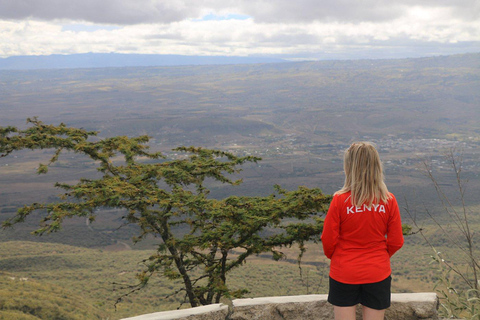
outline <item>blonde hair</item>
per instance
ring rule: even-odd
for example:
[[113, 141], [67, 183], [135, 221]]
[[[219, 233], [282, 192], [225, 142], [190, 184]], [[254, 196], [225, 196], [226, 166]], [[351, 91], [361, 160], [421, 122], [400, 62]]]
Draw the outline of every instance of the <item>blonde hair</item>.
[[343, 187], [334, 194], [343, 194], [351, 191], [351, 201], [353, 205], [360, 206], [364, 204], [369, 205], [375, 202], [387, 202], [391, 197], [384, 180], [383, 170], [379, 155], [374, 145], [368, 142], [354, 142], [345, 152], [344, 159], [345, 182]]

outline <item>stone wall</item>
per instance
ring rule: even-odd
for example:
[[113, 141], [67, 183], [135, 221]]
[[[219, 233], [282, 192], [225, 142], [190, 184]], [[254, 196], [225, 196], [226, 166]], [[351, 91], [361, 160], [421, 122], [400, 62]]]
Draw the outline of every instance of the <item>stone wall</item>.
[[[296, 296], [271, 297], [233, 300], [233, 304], [229, 309], [229, 306], [222, 304], [217, 304], [181, 310], [161, 312], [149, 314], [123, 319], [124, 320], [168, 320], [172, 319], [199, 320], [308, 320], [333, 319], [333, 308], [327, 301], [327, 295], [303, 295]], [[415, 320], [419, 319], [432, 320], [437, 320], [438, 299], [436, 293], [410, 293], [408, 294], [392, 294], [392, 305], [386, 312], [385, 320]], [[361, 319], [361, 308], [357, 308], [357, 319]]]

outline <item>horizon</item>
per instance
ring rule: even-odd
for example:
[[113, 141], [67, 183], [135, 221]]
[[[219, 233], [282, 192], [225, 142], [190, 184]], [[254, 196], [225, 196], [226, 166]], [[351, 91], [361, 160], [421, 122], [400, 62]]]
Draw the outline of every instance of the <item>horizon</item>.
[[438, 55], [414, 57], [393, 58], [322, 59], [300, 60], [275, 58], [258, 56], [247, 57], [239, 56], [205, 56], [158, 54], [127, 54], [111, 52], [112, 53], [92, 53], [59, 54], [26, 56], [15, 56], [4, 58], [0, 58], [0, 71], [21, 71], [75, 69], [104, 68], [166, 67], [232, 65], [243, 65], [279, 63], [326, 62], [337, 62], [382, 61], [389, 61], [415, 59], [421, 59], [449, 57], [480, 54], [480, 51], [474, 52], [446, 55]]
[[135, 56], [171, 56], [194, 57], [209, 57], [213, 58], [218, 57], [241, 58], [269, 58], [283, 60], [287, 62], [300, 62], [307, 61], [311, 62], [320, 61], [333, 61], [337, 60], [342, 61], [353, 60], [351, 61], [364, 60], [396, 60], [420, 58], [424, 58], [448, 56], [461, 55], [476, 54], [480, 54], [480, 48], [477, 50], [450, 54], [432, 53], [429, 55], [424, 55], [413, 57], [408, 56], [397, 58], [354, 58], [356, 57], [348, 58], [310, 58], [312, 59], [304, 58], [278, 58], [273, 56], [263, 55], [248, 55], [244, 56], [238, 55], [196, 55], [180, 54], [134, 53], [110, 52], [95, 52], [63, 53], [40, 54], [24, 55], [17, 55], [5, 57], [0, 57], [3, 60], [11, 58], [26, 57], [44, 57], [61, 56], [88, 55], [121, 55], [128, 56], [126, 55]]

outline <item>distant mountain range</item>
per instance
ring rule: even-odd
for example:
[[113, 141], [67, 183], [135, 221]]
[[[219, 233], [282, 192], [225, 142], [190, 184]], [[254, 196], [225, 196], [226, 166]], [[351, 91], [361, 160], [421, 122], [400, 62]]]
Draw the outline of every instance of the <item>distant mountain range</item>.
[[106, 53], [88, 53], [84, 54], [60, 55], [59, 54], [38, 56], [16, 56], [5, 58], [0, 58], [0, 70], [24, 70], [47, 69], [89, 68], [120, 67], [170, 66], [191, 65], [215, 65], [238, 64], [267, 63], [273, 63], [286, 62], [286, 60], [276, 58], [256, 57], [222, 56], [195, 56], [173, 55], [147, 54], [128, 54]]

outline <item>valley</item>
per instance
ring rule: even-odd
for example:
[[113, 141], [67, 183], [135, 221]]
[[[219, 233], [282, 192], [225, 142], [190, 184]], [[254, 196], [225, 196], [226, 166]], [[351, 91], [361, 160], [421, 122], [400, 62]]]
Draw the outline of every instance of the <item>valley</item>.
[[[25, 126], [26, 118], [36, 116], [45, 123], [70, 125], [100, 132], [98, 137], [149, 135], [151, 149], [162, 152], [169, 160], [183, 157], [174, 147], [194, 145], [261, 157], [263, 161], [244, 165], [238, 177], [244, 180], [238, 187], [211, 183], [211, 196], [219, 198], [231, 195], [269, 195], [276, 183], [289, 190], [299, 186], [318, 187], [330, 195], [343, 185], [342, 160], [343, 152], [353, 141], [366, 140], [376, 143], [384, 164], [387, 184], [399, 201], [403, 222], [411, 224], [414, 219], [437, 249], [452, 257], [459, 255], [428, 215], [432, 214], [455, 234], [455, 228], [449, 222], [427, 173], [432, 172], [447, 195], [457, 201], [458, 193], [448, 154], [452, 154], [462, 161], [462, 177], [468, 180], [465, 197], [472, 229], [480, 230], [478, 191], [480, 187], [480, 127], [480, 53], [416, 59], [305, 62], [244, 65], [38, 70], [32, 71], [0, 71], [0, 126]], [[160, 278], [145, 291], [126, 297], [114, 313], [113, 303], [119, 295], [112, 282], [130, 283], [139, 269], [138, 263], [159, 245], [156, 239], [147, 239], [135, 245], [131, 239], [138, 231], [134, 226], [122, 226], [122, 212], [100, 209], [95, 222], [88, 224], [81, 218], [69, 219], [60, 232], [39, 237], [29, 234], [39, 225], [40, 215], [34, 215], [24, 223], [0, 232], [0, 268], [3, 283], [9, 284], [9, 277], [30, 279], [39, 288], [53, 286], [63, 295], [81, 297], [96, 316], [114, 319], [178, 307], [182, 295], [172, 295], [177, 285]], [[51, 150], [20, 151], [0, 159], [0, 218], [7, 219], [23, 204], [58, 200], [59, 190], [53, 187], [55, 182], [72, 183], [81, 178], [97, 176], [95, 164], [75, 153], [63, 154], [46, 175], [36, 175], [36, 168], [53, 156]], [[236, 286], [250, 288], [249, 296], [289, 295], [326, 292], [327, 260], [319, 250], [320, 244], [311, 243], [303, 259], [301, 277], [295, 259], [298, 253], [289, 248], [287, 261], [273, 262], [270, 257], [259, 256], [250, 260], [233, 275], [231, 281]], [[437, 279], [435, 267], [430, 264], [432, 251], [418, 233], [407, 237], [406, 246], [393, 258], [394, 292], [431, 291]]]

